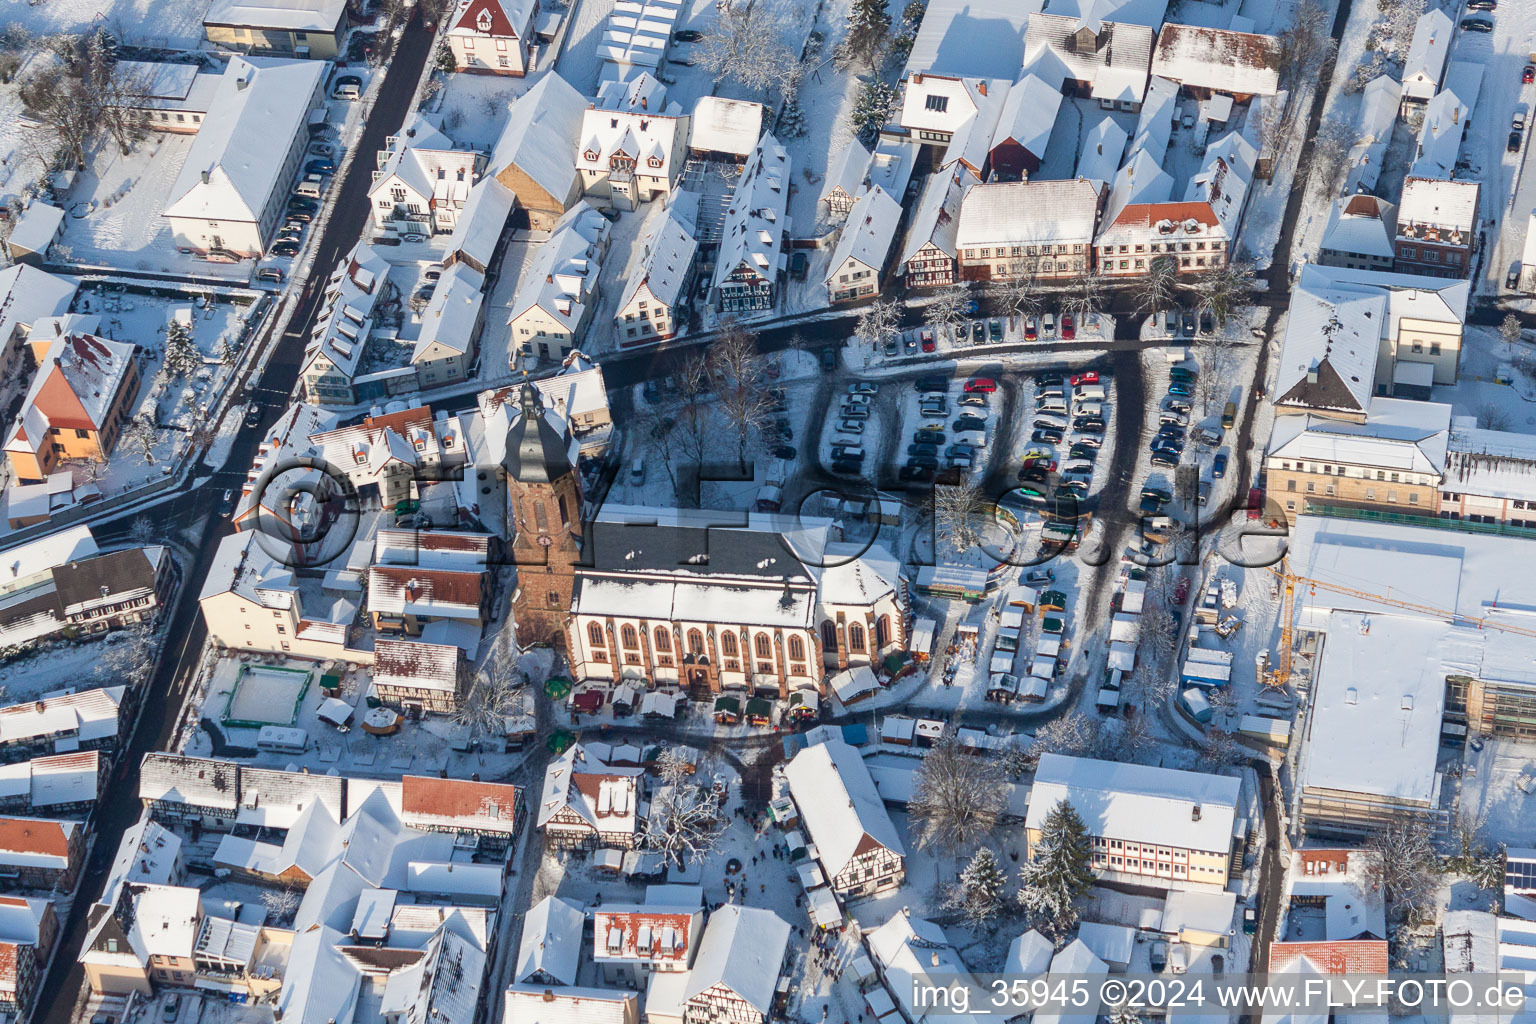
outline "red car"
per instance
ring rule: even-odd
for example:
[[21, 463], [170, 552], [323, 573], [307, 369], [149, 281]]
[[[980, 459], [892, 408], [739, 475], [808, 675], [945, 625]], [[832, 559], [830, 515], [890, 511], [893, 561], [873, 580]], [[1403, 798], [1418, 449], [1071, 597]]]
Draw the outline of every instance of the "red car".
[[1522, 82], [1528, 84], [1536, 82], [1536, 66], [1530, 65], [1525, 65], [1522, 76]]
[[1072, 315], [1068, 314], [1061, 318], [1060, 332], [1063, 339], [1073, 339], [1075, 336], [1075, 319]]
[[920, 341], [922, 353], [933, 353], [936, 347], [933, 333], [931, 329], [923, 328], [920, 333]]
[[1032, 317], [1027, 320], [1025, 328], [1025, 337], [1026, 341], [1037, 341], [1038, 333], [1037, 321]]
[[1045, 457], [1035, 456], [1023, 460], [1023, 468], [1027, 469], [1038, 468], [1050, 472], [1055, 471], [1057, 467], [1057, 461]]
[[965, 393], [991, 393], [996, 391], [997, 387], [995, 380], [988, 378], [974, 378], [965, 382], [964, 389]]
[[1096, 372], [1088, 372], [1074, 375], [1070, 379], [1071, 386], [1075, 388], [1087, 384], [1095, 384], [1100, 382], [1099, 374]]

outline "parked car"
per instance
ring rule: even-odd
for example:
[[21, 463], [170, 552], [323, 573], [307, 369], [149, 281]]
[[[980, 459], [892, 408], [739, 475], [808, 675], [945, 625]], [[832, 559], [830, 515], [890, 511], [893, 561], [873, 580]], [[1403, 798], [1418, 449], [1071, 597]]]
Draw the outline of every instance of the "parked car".
[[1070, 340], [1075, 338], [1075, 317], [1071, 314], [1064, 314], [1061, 319], [1061, 337], [1066, 340]]
[[1046, 312], [1042, 318], [1042, 326], [1045, 336], [1049, 337], [1055, 335], [1056, 331], [1054, 313]]
[[883, 343], [882, 350], [884, 355], [888, 358], [900, 355], [900, 346], [899, 341], [895, 338], [889, 338]]
[[1516, 129], [1510, 131], [1507, 139], [1506, 152], [1514, 153], [1518, 152], [1521, 148], [1523, 144], [1523, 134], [1521, 130]]
[[914, 443], [908, 445], [907, 452], [908, 457], [937, 456], [937, 445], [932, 443]]
[[1004, 337], [1003, 322], [998, 318], [993, 318], [988, 321], [988, 337], [991, 342], [996, 343], [1003, 341]]
[[978, 417], [970, 415], [963, 415], [956, 419], [952, 425], [952, 429], [958, 432], [972, 430], [980, 431], [985, 430], [986, 425], [985, 421]]
[[1031, 422], [1032, 429], [1050, 429], [1065, 430], [1068, 425], [1068, 421], [1063, 417], [1048, 415], [1042, 415], [1037, 417]]
[[780, 445], [773, 448], [771, 452], [774, 458], [786, 460], [786, 461], [795, 459], [797, 455], [797, 449], [789, 445]]
[[256, 276], [258, 280], [281, 284], [284, 279], [284, 273], [280, 268], [274, 267], [265, 267], [258, 271]]
[[1228, 455], [1224, 450], [1216, 454], [1213, 460], [1212, 469], [1213, 478], [1219, 479], [1224, 478], [1228, 463]]
[[1179, 381], [1174, 381], [1169, 384], [1168, 391], [1168, 395], [1179, 397], [1190, 397], [1193, 393], [1193, 389], [1191, 385], [1187, 383]]
[[1098, 452], [1098, 448], [1084, 444], [1082, 439], [1075, 439], [1069, 451], [1069, 457], [1075, 459], [1086, 459], [1090, 461], [1096, 459]]
[[822, 349], [820, 355], [820, 364], [823, 371], [831, 371], [836, 369], [837, 363], [837, 355], [835, 347], [827, 346]]
[[855, 461], [843, 459], [833, 460], [830, 468], [833, 473], [844, 475], [856, 475], [862, 471], [862, 463]]
[[792, 277], [797, 280], [805, 279], [808, 269], [808, 255], [802, 250], [797, 250], [791, 253], [789, 263], [789, 271]]
[[1180, 451], [1167, 449], [1157, 449], [1152, 452], [1150, 460], [1153, 465], [1161, 466], [1167, 468], [1177, 467], [1181, 455]]
[[861, 434], [864, 430], [864, 422], [857, 420], [844, 418], [838, 421], [836, 426], [839, 431], [848, 433]]
[[1057, 462], [1049, 457], [1037, 455], [1023, 460], [1023, 467], [1027, 469], [1040, 469], [1047, 472], [1054, 471], [1057, 467]]
[[313, 156], [326, 157], [334, 157], [337, 153], [331, 144], [321, 141], [315, 141], [310, 144], [309, 151]]
[[703, 37], [702, 33], [697, 30], [677, 30], [673, 34], [673, 39], [678, 42], [691, 43], [700, 41]]
[[1073, 446], [1085, 446], [1097, 449], [1101, 447], [1101, 439], [1095, 436], [1087, 435], [1073, 438]]
[[936, 346], [934, 335], [932, 330], [928, 328], [923, 328], [920, 332], [919, 339], [922, 352], [927, 353], [934, 353]]
[[1522, 84], [1530, 84], [1536, 81], [1536, 65], [1528, 65], [1524, 67], [1522, 74]]
[[176, 1021], [179, 1015], [182, 998], [180, 993], [172, 993], [167, 999], [162, 1008], [162, 1020], [168, 1024]]
[[1208, 504], [1211, 492], [1211, 481], [1207, 480], [1201, 480], [1198, 486], [1197, 495], [1197, 504], [1202, 507]]
[[843, 418], [852, 419], [869, 419], [869, 411], [866, 406], [856, 405], [843, 405], [840, 410], [840, 414]]
[[1170, 410], [1164, 410], [1159, 413], [1159, 423], [1173, 423], [1187, 428], [1189, 418], [1187, 413]]
[[1466, 6], [1468, 11], [1492, 12], [1497, 9], [1497, 0], [1469, 0]]
[[1030, 317], [1026, 320], [1025, 329], [1025, 340], [1031, 342], [1037, 340], [1039, 335], [1038, 321], [1034, 317]]
[[1487, 19], [1476, 17], [1466, 17], [1460, 23], [1461, 30], [1482, 33], [1491, 33], [1494, 27], [1492, 21]]
[[300, 197], [293, 197], [288, 200], [287, 207], [289, 212], [288, 216], [293, 217], [294, 211], [301, 211], [313, 214], [319, 210], [318, 202]]
[[850, 461], [862, 463], [866, 457], [862, 449], [855, 446], [833, 444], [830, 450], [833, 460]]
[[1101, 420], [1090, 420], [1084, 420], [1074, 421], [1073, 430], [1080, 435], [1102, 435], [1106, 432], [1105, 423]]
[[991, 393], [996, 391], [997, 387], [996, 381], [990, 378], [972, 378], [965, 383], [964, 387], [964, 391], [968, 393]]
[[914, 382], [914, 387], [918, 392], [939, 393], [947, 392], [949, 381], [946, 377], [939, 375], [925, 375], [917, 378]]
[[868, 406], [870, 403], [870, 396], [871, 392], [863, 390], [856, 390], [850, 386], [850, 393], [844, 398], [844, 404], [850, 406]]
[[987, 398], [985, 394], [979, 393], [974, 393], [970, 394], [964, 394], [957, 399], [957, 404], [963, 406], [985, 410], [987, 406]]
[[913, 332], [909, 331], [903, 333], [903, 343], [905, 351], [910, 354], [918, 351], [918, 342], [917, 337]]
[[1070, 384], [1074, 389], [1087, 384], [1096, 384], [1101, 383], [1100, 376], [1097, 372], [1090, 371], [1076, 374], [1070, 376]]
[[793, 440], [794, 435], [792, 427], [789, 420], [785, 418], [780, 418], [771, 425], [770, 433], [775, 437], [783, 441], [789, 441]]
[[956, 443], [948, 446], [945, 451], [945, 456], [952, 459], [957, 457], [970, 458], [974, 458], [976, 454], [976, 449], [968, 444], [960, 443]]
[[914, 432], [913, 439], [914, 443], [931, 444], [937, 445], [945, 443], [946, 437], [943, 432], [934, 430], [922, 429]]
[[298, 255], [300, 248], [298, 243], [291, 241], [278, 241], [272, 245], [269, 251], [271, 255], [282, 257], [292, 257]]
[[1187, 415], [1191, 409], [1191, 403], [1183, 398], [1170, 396], [1164, 398], [1161, 403], [1161, 409], [1168, 411], [1173, 411], [1183, 413]]
[[305, 174], [333, 174], [336, 169], [335, 162], [328, 157], [319, 157], [306, 161]]
[[1185, 337], [1195, 337], [1197, 324], [1195, 315], [1191, 312], [1185, 312], [1182, 317], [1182, 332]]
[[1031, 439], [1032, 443], [1053, 444], [1060, 444], [1063, 440], [1064, 436], [1062, 431], [1051, 429], [1038, 429], [1033, 432]]

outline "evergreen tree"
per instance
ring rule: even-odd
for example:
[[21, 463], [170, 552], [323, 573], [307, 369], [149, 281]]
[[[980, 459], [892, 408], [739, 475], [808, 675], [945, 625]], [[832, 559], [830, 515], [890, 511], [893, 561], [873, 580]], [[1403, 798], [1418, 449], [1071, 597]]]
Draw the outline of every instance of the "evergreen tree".
[[1053, 807], [1044, 821], [1030, 862], [1021, 869], [1018, 901], [1043, 930], [1063, 934], [1075, 924], [1079, 916], [1074, 902], [1092, 887], [1094, 879], [1091, 869], [1091, 844], [1082, 820], [1071, 804], [1062, 799]]
[[891, 17], [887, 8], [887, 0], [853, 0], [849, 16], [847, 33], [843, 45], [843, 59], [846, 64], [863, 63], [873, 70], [879, 65], [885, 48], [891, 26]]
[[173, 378], [183, 378], [195, 373], [203, 364], [203, 356], [192, 340], [191, 328], [179, 320], [173, 320], [170, 324], [167, 333], [164, 365]]
[[953, 887], [946, 902], [949, 907], [960, 911], [969, 924], [978, 925], [987, 922], [1001, 913], [1006, 903], [1005, 892], [1006, 878], [993, 853], [989, 848], [981, 847], [961, 873], [958, 884]]
[[886, 124], [895, 100], [895, 88], [876, 78], [865, 83], [862, 87], [851, 115], [852, 126], [860, 141], [868, 147], [874, 143], [882, 127]]
[[788, 139], [804, 137], [807, 132], [804, 115], [795, 97], [790, 97], [786, 102], [779, 116], [776, 135], [781, 139]]
[[1108, 1018], [1109, 1024], [1141, 1024], [1142, 1019], [1138, 1008], [1126, 1002], [1114, 1007]]

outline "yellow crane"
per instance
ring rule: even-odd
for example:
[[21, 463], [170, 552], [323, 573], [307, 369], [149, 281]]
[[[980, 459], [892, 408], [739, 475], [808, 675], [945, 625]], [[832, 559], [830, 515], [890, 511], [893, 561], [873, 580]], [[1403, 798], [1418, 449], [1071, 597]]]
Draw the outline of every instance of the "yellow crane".
[[1340, 584], [1291, 573], [1287, 558], [1282, 558], [1278, 567], [1272, 566], [1268, 569], [1280, 579], [1282, 588], [1281, 625], [1277, 665], [1261, 681], [1266, 688], [1285, 690], [1290, 678], [1293, 654], [1295, 586], [1304, 583], [1314, 592], [1318, 589], [1360, 598], [1389, 607], [1416, 612], [1483, 629], [1491, 629], [1536, 638], [1536, 628], [1480, 617], [1463, 615], [1453, 610], [1387, 596]]

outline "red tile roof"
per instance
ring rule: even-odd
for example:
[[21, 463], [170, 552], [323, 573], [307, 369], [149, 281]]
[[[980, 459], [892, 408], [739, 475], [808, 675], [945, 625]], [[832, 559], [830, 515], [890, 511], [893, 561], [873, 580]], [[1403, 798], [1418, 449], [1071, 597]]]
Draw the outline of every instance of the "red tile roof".
[[1285, 971], [1300, 958], [1304, 958], [1324, 974], [1362, 973], [1385, 974], [1388, 969], [1388, 948], [1385, 940], [1346, 940], [1348, 941], [1278, 942], [1270, 946], [1269, 972]]
[[67, 823], [59, 820], [6, 817], [0, 819], [0, 850], [11, 852], [37, 854], [65, 858], [69, 856]]
[[514, 817], [518, 795], [517, 787], [504, 784], [405, 775], [402, 779], [402, 809], [403, 813], [455, 818], [489, 817], [509, 821]]

